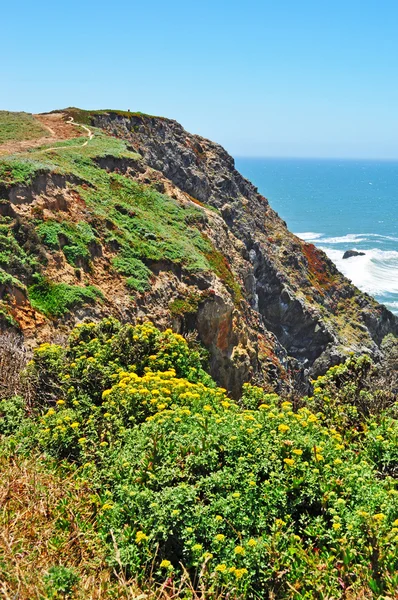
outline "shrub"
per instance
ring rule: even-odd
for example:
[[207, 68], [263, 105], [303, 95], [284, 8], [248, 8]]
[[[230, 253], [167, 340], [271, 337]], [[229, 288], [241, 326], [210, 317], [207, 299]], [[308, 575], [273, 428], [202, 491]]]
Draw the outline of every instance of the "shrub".
[[28, 291], [29, 297], [32, 307], [50, 317], [61, 317], [68, 313], [74, 307], [87, 303], [92, 304], [103, 299], [103, 295], [98, 289], [93, 286], [75, 286], [63, 283], [54, 283], [47, 280], [40, 276], [36, 276], [37, 283], [30, 286]]
[[36, 418], [35, 438], [41, 450], [77, 465], [76, 477], [92, 483], [98, 489], [96, 526], [106, 546], [111, 566], [143, 582], [151, 576], [155, 582], [184, 581], [182, 587], [206, 590], [207, 597], [290, 597], [292, 590], [299, 597], [385, 596], [393, 594], [398, 584], [398, 491], [396, 481], [398, 421], [384, 413], [369, 415], [355, 404], [363, 388], [363, 381], [373, 368], [368, 359], [353, 357], [315, 382], [313, 396], [302, 399], [302, 405], [295, 411], [291, 403], [252, 385], [245, 385], [241, 402], [230, 401], [225, 389], [217, 388], [203, 370], [198, 355], [190, 351], [186, 340], [170, 331], [161, 332], [149, 323], [132, 327], [108, 318], [98, 324], [84, 324], [74, 330], [65, 349], [48, 345], [38, 348], [28, 369], [30, 378], [39, 371], [48, 382], [58, 377], [61, 394], [55, 404]]
[[79, 576], [71, 569], [60, 565], [58, 566], [54, 566], [49, 569], [48, 573], [45, 577], [45, 582], [47, 593], [49, 594], [49, 598], [67, 598], [71, 596], [74, 586], [79, 582]]
[[0, 435], [9, 435], [15, 432], [20, 426], [25, 414], [25, 402], [23, 398], [15, 395], [14, 397], [4, 400], [0, 400]]

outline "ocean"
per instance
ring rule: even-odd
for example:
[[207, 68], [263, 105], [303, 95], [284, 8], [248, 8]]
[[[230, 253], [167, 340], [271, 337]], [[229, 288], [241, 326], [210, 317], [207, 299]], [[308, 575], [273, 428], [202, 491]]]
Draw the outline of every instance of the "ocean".
[[[361, 160], [236, 158], [236, 168], [258, 187], [260, 193], [267, 197], [272, 207], [287, 223], [289, 230], [305, 240], [323, 249], [341, 271], [360, 289], [370, 294], [398, 315], [398, 162]], [[362, 251], [366, 255], [343, 259], [344, 252], [351, 249]]]

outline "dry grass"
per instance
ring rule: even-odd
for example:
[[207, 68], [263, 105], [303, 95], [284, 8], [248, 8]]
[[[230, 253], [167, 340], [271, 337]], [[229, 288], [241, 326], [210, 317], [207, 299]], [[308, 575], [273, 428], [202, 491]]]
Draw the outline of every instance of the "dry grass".
[[9, 331], [3, 332], [0, 336], [0, 398], [8, 398], [16, 394], [25, 392], [21, 378], [21, 372], [26, 365], [27, 359], [27, 354], [22, 342], [21, 337]]
[[[60, 565], [73, 569], [79, 575], [79, 583], [75, 586], [73, 595], [65, 597], [81, 600], [106, 600], [110, 599], [141, 600], [169, 600], [188, 597], [194, 600], [215, 599], [215, 595], [204, 590], [196, 592], [190, 586], [188, 574], [183, 577], [178, 586], [170, 577], [161, 586], [155, 585], [150, 577], [144, 591], [133, 581], [127, 579], [124, 574], [116, 544], [114, 549], [119, 569], [111, 569], [106, 562], [106, 550], [95, 529], [96, 495], [90, 484], [77, 478], [75, 472], [56, 473], [40, 456], [28, 458], [0, 456], [0, 597], [6, 600], [43, 600], [49, 597], [44, 578], [51, 566]], [[62, 594], [53, 598], [63, 598]]]
[[61, 477], [45, 467], [40, 458], [24, 459], [7, 459], [3, 457], [0, 461], [0, 593], [6, 599], [32, 600], [46, 597], [44, 577], [50, 567], [56, 565], [63, 565], [74, 569], [80, 575], [80, 581], [73, 597], [84, 600], [96, 600], [108, 598], [137, 598], [141, 592], [121, 576], [117, 578], [105, 563], [104, 548], [93, 526], [95, 515], [95, 496], [87, 483], [79, 482], [72, 476]]

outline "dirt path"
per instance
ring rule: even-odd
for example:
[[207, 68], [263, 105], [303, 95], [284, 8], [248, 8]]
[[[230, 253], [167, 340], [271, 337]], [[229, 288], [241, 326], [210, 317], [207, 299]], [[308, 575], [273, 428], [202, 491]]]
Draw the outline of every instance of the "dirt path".
[[66, 121], [64, 113], [54, 113], [50, 114], [44, 114], [34, 115], [35, 118], [49, 134], [48, 136], [43, 136], [34, 140], [14, 141], [10, 141], [0, 145], [0, 156], [22, 152], [48, 144], [52, 144], [66, 140], [81, 137], [85, 138], [84, 144], [76, 144], [76, 146], [61, 146], [43, 149], [42, 152], [46, 152], [50, 150], [58, 150], [67, 147], [69, 148], [86, 146], [93, 137], [93, 134], [89, 128], [74, 122], [72, 116]]
[[88, 143], [94, 136], [91, 130], [87, 127], [81, 124], [75, 123], [73, 117], [69, 117], [68, 121], [66, 121], [67, 124], [75, 126], [80, 127], [87, 132], [87, 137], [86, 141], [82, 144], [70, 145], [44, 148], [41, 152], [43, 153], [45, 152], [59, 150], [65, 148], [76, 148], [80, 147], [81, 148], [87, 146]]

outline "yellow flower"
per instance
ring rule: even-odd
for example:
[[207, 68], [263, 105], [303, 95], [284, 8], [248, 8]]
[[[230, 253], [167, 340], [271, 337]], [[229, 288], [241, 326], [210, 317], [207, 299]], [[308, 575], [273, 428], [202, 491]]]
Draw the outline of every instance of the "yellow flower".
[[135, 540], [137, 544], [139, 544], [144, 541], [146, 541], [148, 540], [148, 536], [143, 532], [142, 531], [138, 531], [136, 535], [136, 536]]
[[206, 405], [203, 407], [204, 411], [208, 412], [212, 412], [212, 410], [213, 410], [211, 406], [207, 404], [208, 405]]
[[192, 547], [192, 551], [195, 552], [199, 552], [203, 549], [202, 544], [194, 544]]
[[294, 459], [289, 458], [285, 458], [284, 461], [288, 466], [293, 466], [295, 462]]
[[215, 536], [215, 540], [219, 542], [223, 542], [225, 539], [225, 535], [223, 534], [218, 534]]
[[65, 401], [61, 399], [57, 401], [57, 405], [61, 406], [65, 404]]
[[333, 523], [332, 528], [337, 531], [338, 530], [341, 528], [341, 524], [336, 522], [337, 523]]
[[318, 462], [323, 461], [324, 459], [323, 455], [322, 455], [318, 453], [316, 453], [315, 457]]
[[249, 483], [250, 486], [256, 486], [256, 482], [254, 480], [250, 480]]
[[232, 494], [233, 499], [234, 498], [238, 498], [240, 497], [240, 493], [238, 492], [236, 492]]
[[105, 441], [102, 441], [100, 444], [101, 447], [104, 447], [108, 445], [109, 444]]
[[255, 540], [252, 538], [250, 538], [248, 542], [248, 546], [253, 547], [255, 547], [257, 544], [256, 540]]
[[227, 570], [227, 567], [225, 563], [220, 563], [222, 564], [218, 564], [215, 568], [215, 571], [223, 573]]
[[167, 569], [172, 568], [171, 562], [169, 560], [163, 559], [160, 564], [160, 568], [165, 568]]
[[299, 456], [301, 456], [303, 453], [304, 452], [300, 449], [293, 449], [292, 452], [293, 453]]
[[248, 573], [247, 569], [246, 568], [242, 568], [240, 569], [235, 569], [235, 571], [234, 573], [236, 578], [239, 579], [243, 577], [244, 575]]
[[285, 433], [289, 431], [290, 429], [291, 428], [287, 425], [285, 424], [281, 424], [278, 426], [278, 430], [282, 433]]
[[384, 520], [385, 519], [385, 515], [382, 513], [378, 513], [373, 516], [373, 519], [378, 522], [380, 522]]
[[83, 437], [79, 439], [78, 442], [78, 443], [83, 445], [84, 444], [87, 442], [87, 438]]
[[282, 527], [287, 524], [286, 523], [284, 520], [280, 519], [276, 519], [275, 521], [275, 525], [280, 528], [281, 527]]
[[341, 465], [343, 462], [342, 460], [337, 458], [337, 459], [334, 460], [334, 463], [337, 467], [337, 465]]
[[392, 524], [394, 527], [398, 527], [398, 519], [396, 519]]
[[70, 426], [71, 426], [71, 428], [75, 429], [79, 427], [81, 425], [77, 422], [73, 422]]
[[224, 518], [220, 515], [216, 515], [215, 518], [216, 521], [222, 521], [223, 519]]
[[235, 547], [234, 552], [236, 555], [240, 555], [244, 556], [245, 554], [245, 549], [243, 548], [244, 547], [239, 545]]

